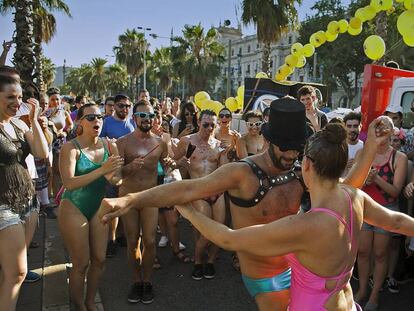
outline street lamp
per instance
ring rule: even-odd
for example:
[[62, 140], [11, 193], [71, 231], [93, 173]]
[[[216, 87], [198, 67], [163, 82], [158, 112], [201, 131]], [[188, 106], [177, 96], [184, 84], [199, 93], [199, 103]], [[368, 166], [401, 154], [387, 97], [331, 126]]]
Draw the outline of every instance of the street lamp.
[[[144, 52], [143, 63], [144, 67], [143, 80], [143, 88], [146, 89], [146, 49], [147, 45], [145, 41], [144, 48]], [[144, 41], [145, 39], [146, 31], [150, 31], [153, 29], [149, 28], [141, 27], [137, 27], [137, 29], [142, 30], [143, 30], [144, 37]]]

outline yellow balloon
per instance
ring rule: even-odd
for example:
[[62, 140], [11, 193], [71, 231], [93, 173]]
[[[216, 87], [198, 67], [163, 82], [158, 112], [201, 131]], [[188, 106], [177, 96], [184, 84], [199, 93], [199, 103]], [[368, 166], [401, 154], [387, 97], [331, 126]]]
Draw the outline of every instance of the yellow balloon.
[[268, 75], [264, 72], [258, 72], [255, 77], [255, 78], [259, 79], [260, 78], [268, 78]]
[[330, 32], [326, 32], [325, 35], [326, 35], [326, 39], [328, 42], [332, 42], [336, 40], [338, 36], [338, 34], [333, 34]]
[[327, 27], [327, 32], [328, 32], [334, 35], [339, 33], [340, 29], [339, 23], [336, 21], [333, 21], [329, 22], [329, 23]]
[[[357, 29], [361, 28], [362, 24], [361, 18], [360, 20], [358, 17], [354, 17], [350, 19], [349, 24], [350, 27], [348, 28], [352, 28]], [[349, 32], [349, 29], [348, 30]]]
[[382, 11], [386, 11], [390, 9], [393, 5], [393, 0], [381, 0], [380, 2], [380, 6]]
[[321, 30], [316, 33], [316, 37], [315, 38], [320, 44], [321, 45], [325, 43], [326, 41], [326, 37], [325, 32]]
[[366, 21], [367, 20], [365, 15], [365, 11], [364, 8], [360, 8], [358, 9], [357, 9], [355, 13], [355, 17], [359, 18], [362, 22]]
[[278, 73], [276, 73], [274, 80], [278, 81], [282, 81], [286, 80], [286, 77]]
[[381, 58], [385, 53], [385, 49], [386, 49], [384, 40], [379, 36], [375, 35], [371, 35], [365, 39], [363, 47], [364, 47], [364, 51], [367, 57], [373, 60], [377, 60]]
[[286, 65], [291, 68], [294, 68], [296, 65], [298, 61], [298, 57], [295, 56], [290, 54], [291, 55], [286, 56], [285, 61]]
[[380, 12], [382, 10], [381, 6], [382, 8], [382, 0], [371, 0], [370, 5], [371, 6], [375, 9], [376, 13]]
[[217, 101], [214, 101], [213, 108], [212, 110], [218, 115], [221, 109], [225, 108], [224, 107], [221, 102]]
[[405, 1], [403, 0], [396, 0], [397, 3], [403, 3]]
[[287, 76], [291, 73], [291, 68], [285, 64], [281, 66], [278, 69], [277, 73], [279, 73], [281, 75], [286, 77]]
[[244, 96], [237, 96], [236, 98], [238, 105], [238, 109], [243, 109], [244, 105]]
[[291, 48], [291, 54], [297, 57], [300, 57], [303, 53], [303, 45], [300, 43], [294, 43]]
[[398, 17], [397, 23], [397, 27], [399, 32], [403, 37], [412, 35], [414, 32], [414, 12], [413, 10], [409, 10], [404, 12]]
[[386, 13], [388, 16], [394, 13], [395, 11], [395, 7], [391, 7], [391, 9], [387, 10]]
[[236, 99], [237, 98], [232, 97], [228, 97], [230, 98], [227, 98], [225, 102], [225, 106], [232, 112], [236, 111], [238, 108], [238, 103]]
[[194, 97], [195, 104], [200, 108], [201, 108], [200, 105], [204, 100], [209, 100], [210, 98], [209, 94], [207, 92], [203, 91], [200, 91], [196, 93]]
[[311, 44], [315, 47], [317, 48], [318, 47], [321, 45], [319, 41], [316, 40], [316, 36], [317, 34], [315, 33], [311, 35], [309, 40], [310, 44]]
[[414, 47], [414, 34], [411, 36], [404, 36], [403, 39], [404, 42], [407, 46]]
[[214, 102], [214, 101], [210, 99], [206, 99], [202, 101], [201, 101], [199, 106], [200, 110], [200, 111], [205, 110], [213, 110]]
[[244, 85], [243, 85], [239, 87], [237, 91], [237, 95], [238, 97], [242, 97], [242, 98], [244, 97], [245, 87]]
[[348, 28], [348, 32], [349, 34], [354, 36], [359, 35], [362, 31], [362, 25], [361, 27], [357, 29], [350, 27]]
[[404, 6], [406, 10], [413, 10], [414, 8], [414, 1], [412, 0], [404, 0]]
[[338, 22], [339, 26], [339, 32], [341, 33], [343, 33], [347, 32], [348, 28], [349, 25], [347, 20], [343, 19], [342, 19]]
[[306, 57], [310, 57], [314, 54], [315, 50], [314, 46], [311, 44], [306, 44], [303, 48], [303, 55]]
[[304, 57], [303, 55], [299, 57], [298, 60], [298, 61], [296, 65], [297, 68], [301, 68], [305, 66], [306, 64], [306, 60], [305, 55]]
[[374, 18], [375, 17], [377, 12], [376, 12], [375, 8], [370, 5], [369, 5], [364, 8], [364, 13], [366, 20], [370, 20]]

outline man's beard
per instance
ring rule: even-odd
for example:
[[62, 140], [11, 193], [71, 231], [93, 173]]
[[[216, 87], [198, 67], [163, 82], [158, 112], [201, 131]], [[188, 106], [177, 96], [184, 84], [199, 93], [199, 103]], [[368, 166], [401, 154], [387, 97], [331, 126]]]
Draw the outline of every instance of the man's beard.
[[123, 120], [126, 119], [126, 118], [128, 114], [122, 114], [121, 116], [119, 112], [115, 110], [115, 113], [117, 117]]
[[352, 142], [357, 142], [359, 137], [359, 133], [353, 132], [349, 134], [348, 137], [349, 141]]
[[289, 170], [293, 167], [294, 164], [296, 159], [291, 162], [293, 163], [289, 164], [283, 164], [281, 160], [283, 159], [291, 161], [290, 160], [292, 159], [287, 159], [281, 156], [282, 157], [277, 157], [273, 150], [272, 145], [270, 145], [268, 151], [269, 149], [269, 155], [275, 168], [276, 168], [280, 169], [284, 171]]
[[150, 125], [149, 127], [143, 127], [143, 125], [141, 124], [136, 126], [138, 127], [137, 128], [141, 131], [145, 133], [149, 132], [152, 128], [154, 126]]

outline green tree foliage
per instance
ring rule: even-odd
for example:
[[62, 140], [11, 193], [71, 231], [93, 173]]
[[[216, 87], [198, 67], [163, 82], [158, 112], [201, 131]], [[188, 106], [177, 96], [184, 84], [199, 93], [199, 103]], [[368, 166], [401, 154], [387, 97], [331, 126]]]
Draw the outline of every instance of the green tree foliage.
[[217, 32], [214, 28], [210, 28], [207, 32], [200, 24], [192, 26], [186, 24], [182, 32], [182, 37], [178, 37], [174, 39], [179, 45], [171, 48], [171, 55], [173, 60], [174, 70], [177, 76], [184, 78], [189, 94], [195, 94], [196, 91], [202, 90], [211, 91], [217, 78], [220, 74], [220, 65], [224, 60], [224, 46], [217, 42]]
[[302, 0], [243, 0], [242, 5], [243, 11], [242, 16], [242, 20], [245, 25], [252, 23], [256, 26], [257, 32], [257, 37], [259, 42], [263, 43], [262, 71], [270, 74], [270, 60], [271, 44], [278, 42], [282, 34], [288, 31], [290, 26], [292, 29], [297, 23], [297, 11], [295, 7], [295, 3], [301, 4]]
[[44, 89], [48, 89], [54, 81], [55, 77], [56, 68], [51, 59], [44, 57], [42, 57], [41, 60], [42, 64], [41, 66], [42, 70], [42, 74], [44, 85]]

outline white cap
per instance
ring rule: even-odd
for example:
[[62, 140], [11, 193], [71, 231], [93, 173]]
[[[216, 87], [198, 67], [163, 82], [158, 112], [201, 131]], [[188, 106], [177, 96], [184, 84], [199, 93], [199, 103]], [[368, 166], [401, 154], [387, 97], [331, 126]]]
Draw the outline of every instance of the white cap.
[[395, 105], [391, 105], [387, 107], [385, 111], [387, 112], [396, 113], [400, 113], [402, 114], [403, 112], [402, 107], [398, 105], [399, 106]]

